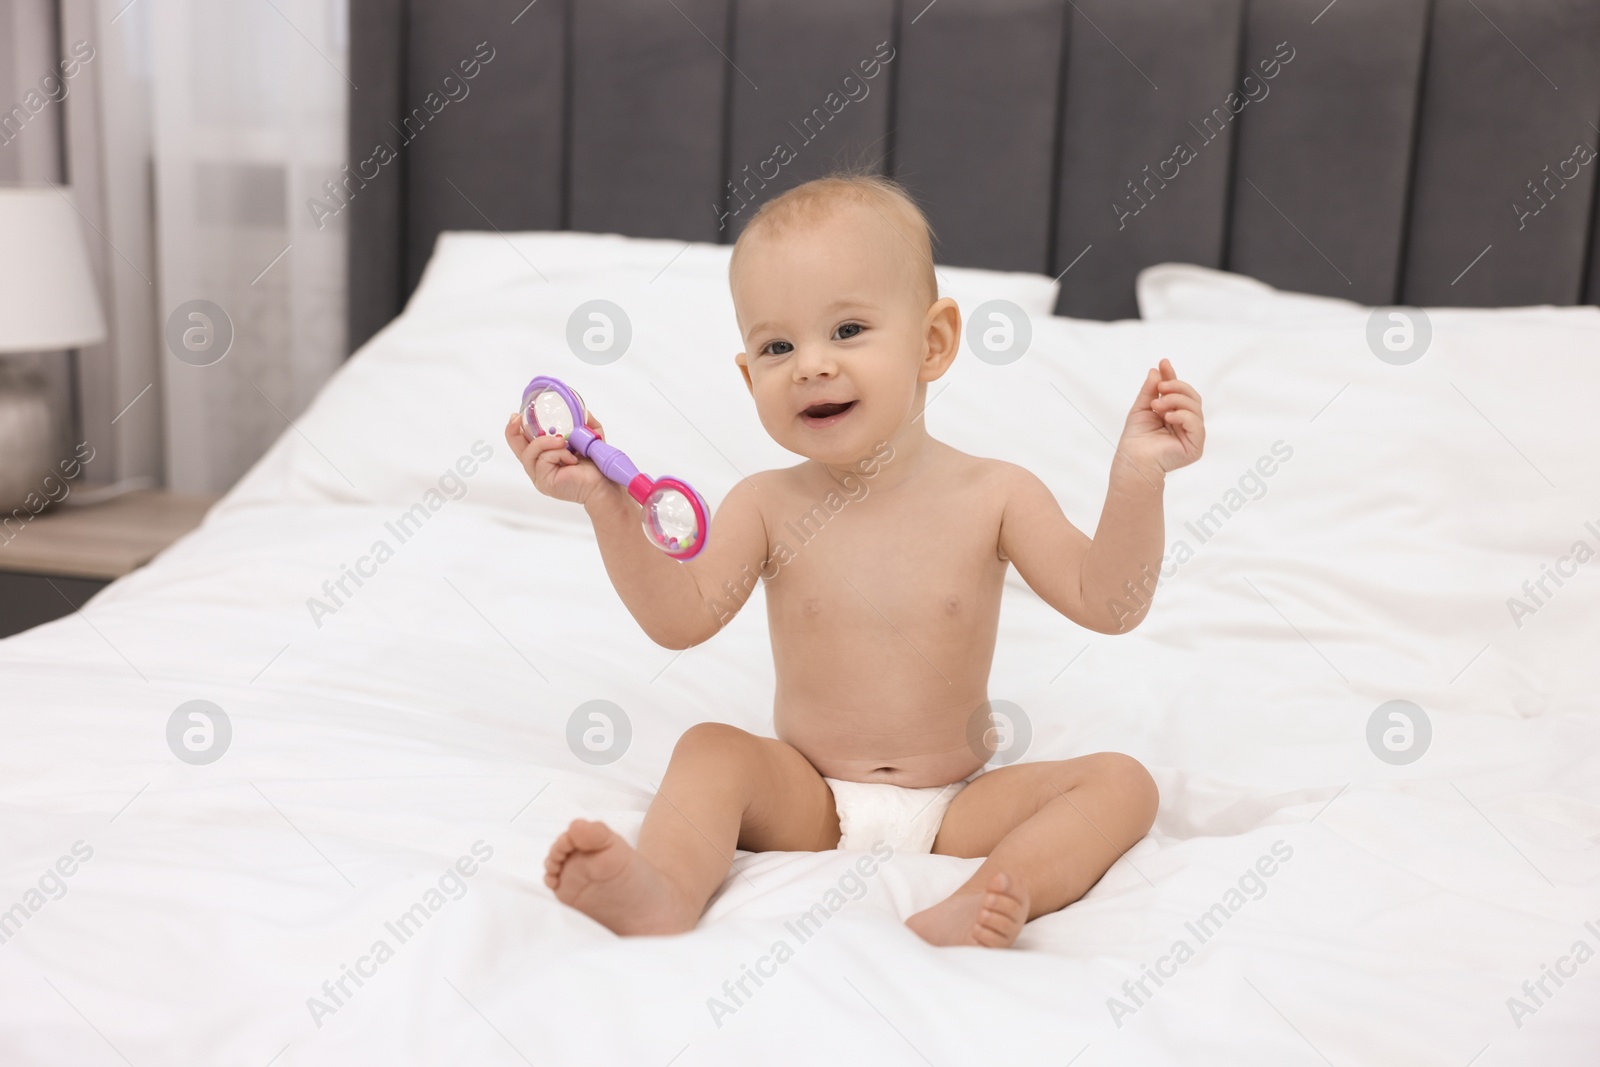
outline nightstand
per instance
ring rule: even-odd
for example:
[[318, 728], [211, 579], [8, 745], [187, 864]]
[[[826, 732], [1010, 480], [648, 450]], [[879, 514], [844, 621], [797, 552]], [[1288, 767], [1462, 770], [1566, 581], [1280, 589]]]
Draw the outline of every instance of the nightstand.
[[97, 505], [55, 508], [22, 522], [14, 515], [0, 515], [0, 639], [71, 613], [116, 578], [139, 568], [185, 533], [195, 528], [218, 496], [174, 493], [163, 490], [140, 490]]

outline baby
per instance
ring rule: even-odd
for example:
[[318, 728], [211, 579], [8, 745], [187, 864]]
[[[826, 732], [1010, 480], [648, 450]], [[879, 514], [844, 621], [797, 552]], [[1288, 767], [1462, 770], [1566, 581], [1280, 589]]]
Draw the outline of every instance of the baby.
[[[763, 570], [776, 679], [773, 739], [714, 721], [693, 726], [678, 741], [634, 847], [602, 822], [575, 819], [547, 854], [546, 883], [560, 899], [624, 936], [690, 931], [729, 871], [735, 850], [884, 849], [986, 859], [948, 898], [908, 918], [907, 926], [933, 945], [1011, 946], [1027, 921], [1075, 902], [1152, 826], [1159, 796], [1151, 777], [1138, 761], [1113, 751], [983, 770], [994, 748], [987, 689], [1006, 567], [1011, 564], [1044, 601], [1079, 625], [1101, 633], [1123, 633], [1148, 611], [1148, 596], [1129, 598], [1127, 582], [1147, 590], [1163, 551], [1164, 476], [1200, 457], [1205, 433], [1198, 394], [1164, 360], [1143, 381], [1115, 452], [1104, 509], [1092, 541], [1067, 520], [1046, 484], [1019, 465], [964, 453], [931, 437], [923, 417], [928, 384], [942, 377], [957, 355], [963, 327], [956, 302], [938, 297], [928, 224], [915, 203], [892, 180], [838, 176], [804, 183], [765, 204], [733, 246], [729, 281], [744, 350], [734, 357], [769, 435], [805, 462], [752, 475], [734, 486], [716, 512], [705, 551], [688, 563], [674, 562], [640, 536], [640, 504], [552, 435], [527, 441], [514, 414], [504, 435], [541, 493], [585, 507], [614, 587], [645, 633], [667, 649], [687, 649], [712, 637], [742, 607]], [[780, 538], [785, 523], [817, 513], [828, 526], [795, 552]], [[822, 501], [849, 494], [851, 505], [829, 517]]]

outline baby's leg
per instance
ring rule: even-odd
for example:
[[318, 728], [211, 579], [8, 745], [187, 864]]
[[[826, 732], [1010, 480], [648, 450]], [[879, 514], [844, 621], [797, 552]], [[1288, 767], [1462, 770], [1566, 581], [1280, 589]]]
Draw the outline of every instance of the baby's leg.
[[933, 944], [1011, 945], [1026, 921], [1058, 910], [1084, 895], [1121, 855], [1145, 835], [1154, 821], [1158, 800], [1157, 788], [1145, 768], [1129, 756], [1107, 752], [1061, 761], [1016, 764], [986, 772], [957, 794], [945, 815], [932, 850], [938, 854], [988, 858], [974, 875], [946, 900], [908, 919], [910, 927]]
[[691, 930], [729, 870], [736, 846], [749, 850], [820, 851], [836, 847], [840, 832], [831, 789], [809, 762], [793, 746], [719, 723], [701, 723], [687, 730], [677, 744], [661, 784], [647, 812], [636, 850], [603, 823], [577, 819], [555, 842], [546, 860], [546, 884], [563, 900], [619, 934], [668, 934]]

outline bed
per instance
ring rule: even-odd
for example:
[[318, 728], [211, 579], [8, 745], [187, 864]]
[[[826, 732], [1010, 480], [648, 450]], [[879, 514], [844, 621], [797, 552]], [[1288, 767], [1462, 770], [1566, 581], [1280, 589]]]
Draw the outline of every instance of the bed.
[[[1372, 358], [1361, 309], [1220, 323], [1182, 317], [1105, 323], [1052, 316], [1050, 278], [940, 268], [963, 306], [1008, 299], [1031, 318], [1030, 352], [1004, 365], [964, 356], [930, 396], [929, 429], [961, 449], [1031, 462], [1077, 521], [1092, 525], [1122, 410], [1149, 362], [1169, 354], [1207, 399], [1212, 435], [1206, 458], [1168, 488], [1170, 556], [1154, 614], [1136, 632], [1113, 638], [1081, 633], [1009, 576], [990, 691], [1028, 722], [1028, 759], [1122, 750], [1150, 765], [1164, 797], [1155, 828], [1078, 903], [1027, 927], [1017, 952], [929, 949], [900, 923], [962, 882], [978, 861], [906, 854], [861, 878], [856, 853], [744, 854], [693, 936], [623, 941], [555, 901], [540, 879], [545, 848], [572, 816], [598, 817], [634, 834], [677, 735], [705, 718], [769, 731], [772, 678], [762, 594], [713, 642], [679, 653], [649, 643], [609, 586], [583, 513], [536, 495], [495, 435], [523, 380], [555, 362], [644, 466], [693, 473], [714, 502], [746, 471], [792, 460], [765, 437], [731, 367], [737, 337], [721, 279], [727, 247], [573, 234], [447, 234], [404, 314], [366, 345], [196, 532], [68, 618], [0, 643], [6, 705], [3, 884], [27, 912], [0, 948], [0, 1054], [13, 1063], [135, 1062], [416, 1063], [918, 1062], [1287, 1063], [1592, 1063], [1600, 999], [1587, 965], [1535, 1004], [1525, 992], [1600, 926], [1600, 724], [1593, 640], [1600, 588], [1572, 545], [1600, 545], [1600, 503], [1589, 455], [1570, 444], [1592, 401], [1600, 315], [1594, 308], [1432, 309], [1430, 353], [1404, 368]], [[565, 349], [568, 309], [600, 290], [629, 311], [638, 347], [604, 368], [581, 364]], [[1140, 300], [1167, 317], [1232, 298], [1241, 279], [1174, 267], [1149, 271]], [[1409, 701], [1429, 723], [1420, 760], [1391, 765], [1368, 740], [1372, 716], [1391, 700]], [[176, 759], [170, 721], [197, 699], [223, 710], [232, 735], [213, 763]], [[629, 736], [600, 763], [569, 742], [569, 724], [599, 700]], [[790, 925], [821, 903], [827, 926], [801, 943]], [[1541, 596], [1524, 590], [1550, 569], [1575, 572]], [[1504, 351], [1514, 345], [1519, 388], [1505, 388]]]
[[[1079, 903], [1028, 926], [1015, 952], [929, 948], [901, 924], [965, 880], [978, 861], [904, 854], [863, 873], [859, 853], [741, 853], [697, 931], [679, 938], [619, 939], [556, 901], [541, 881], [547, 845], [573, 816], [602, 818], [632, 837], [679, 734], [708, 718], [767, 733], [773, 680], [762, 593], [713, 642], [675, 653], [645, 639], [609, 585], [583, 512], [536, 495], [497, 434], [532, 374], [566, 375], [644, 470], [690, 478], [714, 506], [749, 471], [795, 462], [765, 436], [731, 361], [738, 344], [725, 284], [728, 244], [647, 230], [674, 210], [617, 195], [603, 211], [640, 211], [626, 227], [585, 218], [583, 171], [562, 179], [549, 221], [500, 217], [491, 167], [438, 172], [419, 150], [393, 203], [378, 182], [351, 202], [353, 298], [376, 325], [312, 404], [194, 533], [69, 617], [1, 642], [0, 1061], [8, 1064], [885, 1063], [1583, 1065], [1600, 1047], [1600, 663], [1592, 653], [1600, 609], [1600, 487], [1584, 434], [1600, 379], [1600, 310], [1582, 305], [1586, 229], [1561, 231], [1578, 260], [1536, 251], [1559, 289], [1522, 298], [1498, 272], [1460, 308], [1418, 296], [1393, 320], [1420, 245], [1395, 237], [1392, 275], [1376, 294], [1292, 281], [1209, 253], [1155, 258], [1119, 244], [1117, 305], [1074, 291], [1058, 239], [1020, 263], [1000, 244], [939, 266], [940, 287], [972, 317], [987, 304], [1028, 323], [1028, 349], [1003, 362], [967, 349], [929, 394], [929, 430], [961, 450], [1027, 463], [1083, 528], [1093, 527], [1120, 419], [1145, 368], [1167, 355], [1206, 398], [1210, 439], [1204, 460], [1168, 482], [1168, 556], [1152, 617], [1124, 637], [1084, 634], [1008, 575], [990, 689], [1026, 727], [1026, 759], [1123, 750], [1150, 766], [1163, 795], [1156, 826]], [[478, 36], [473, 4], [453, 24], [429, 4], [377, 29], [356, 8], [356, 54], [401, 56], [416, 77]], [[629, 349], [604, 366], [576, 358], [566, 339], [575, 308], [609, 299], [630, 322]], [[513, 24], [558, 17], [554, 57], [679, 29], [674, 13], [608, 37], [548, 0]], [[719, 25], [770, 45], [795, 10], [752, 4]], [[950, 9], [999, 33], [972, 5], [943, 0], [929, 11], [883, 7], [900, 34]], [[455, 153], [475, 136], [446, 109], [415, 147]], [[522, 41], [484, 67], [581, 87], [582, 69], [505, 63]], [[1121, 38], [1102, 5], [1083, 4], [1055, 40], [1081, 48], [1092, 21]], [[481, 113], [545, 128], [525, 93]], [[614, 734], [603, 755], [574, 739], [601, 709]], [[357, 210], [405, 212], [375, 247]], [[736, 77], [714, 54], [662, 75]], [[1458, 9], [1441, 1], [1430, 25], [1454, 48]], [[1403, 325], [1427, 343], [1398, 357], [1383, 337]], [[460, 219], [447, 176], [486, 214]], [[706, 28], [731, 8], [682, 4]], [[1050, 4], [997, 7], [1034, 18]]]

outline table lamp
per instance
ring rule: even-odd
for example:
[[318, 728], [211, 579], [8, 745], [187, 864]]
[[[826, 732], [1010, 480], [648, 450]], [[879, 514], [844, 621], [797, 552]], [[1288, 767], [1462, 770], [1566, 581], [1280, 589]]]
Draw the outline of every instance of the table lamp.
[[70, 191], [48, 186], [0, 186], [0, 521], [9, 516], [34, 494], [30, 514], [42, 509], [40, 501], [47, 499], [45, 478], [54, 474], [53, 486], [63, 478], [56, 464], [65, 458], [64, 439], [51, 414], [49, 400], [42, 377], [8, 366], [4, 354], [66, 352], [103, 341], [106, 331], [87, 254], [80, 217], [70, 198]]

